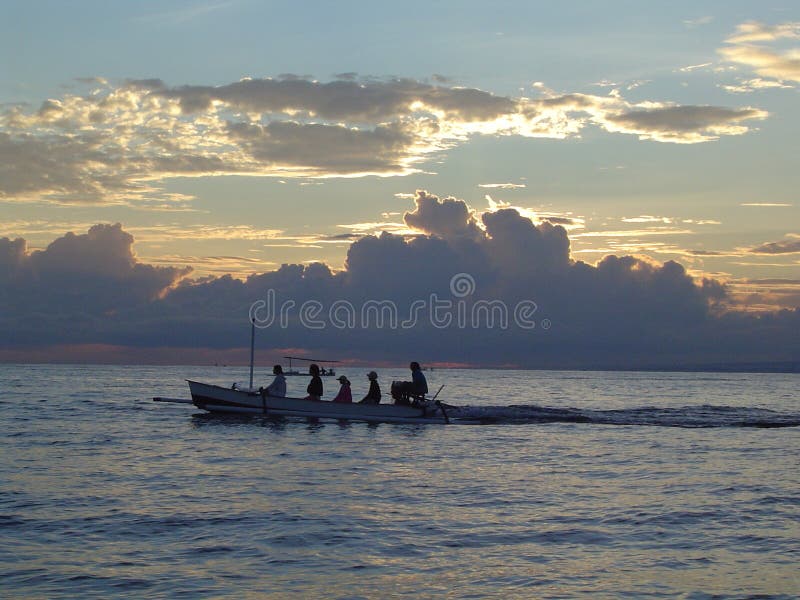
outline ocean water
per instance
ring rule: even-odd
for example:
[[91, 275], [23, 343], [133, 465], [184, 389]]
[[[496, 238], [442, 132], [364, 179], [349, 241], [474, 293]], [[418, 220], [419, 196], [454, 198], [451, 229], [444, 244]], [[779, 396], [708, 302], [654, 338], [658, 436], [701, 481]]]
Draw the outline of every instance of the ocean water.
[[[445, 384], [441, 396], [470, 424], [432, 425], [316, 423], [207, 415], [190, 406], [152, 403], [152, 396], [189, 397], [184, 377], [225, 384], [247, 381], [247, 368], [0, 365], [0, 598], [751, 598], [797, 598], [800, 588], [800, 376], [775, 374], [636, 373], [439, 370], [427, 373], [432, 391]], [[366, 369], [343, 369], [353, 382], [354, 396], [367, 391]], [[381, 370], [382, 384], [408, 376], [403, 370]], [[290, 394], [305, 389], [305, 378], [289, 378]], [[334, 382], [326, 379], [326, 398], [334, 394]], [[258, 383], [268, 380], [265, 369], [257, 371]]]

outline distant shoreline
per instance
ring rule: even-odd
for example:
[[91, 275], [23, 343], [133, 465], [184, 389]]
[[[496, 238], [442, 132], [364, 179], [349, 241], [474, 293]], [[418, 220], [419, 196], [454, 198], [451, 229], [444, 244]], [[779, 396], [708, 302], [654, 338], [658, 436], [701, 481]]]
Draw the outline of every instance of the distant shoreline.
[[[635, 366], [630, 365], [546, 366], [537, 367], [480, 365], [455, 367], [433, 365], [433, 372], [463, 370], [518, 371], [560, 371], [597, 372], [706, 373], [754, 373], [796, 374], [800, 373], [800, 362], [790, 361], [773, 362], [723, 363], [688, 365], [657, 365]], [[9, 366], [57, 366], [61, 365], [90, 366], [186, 367], [231, 368], [247, 368], [247, 364], [231, 364], [183, 363], [139, 362], [135, 363], [121, 362], [82, 362], [65, 360], [56, 362], [52, 361], [42, 362], [6, 362], [0, 361], [0, 365]], [[350, 365], [340, 365], [340, 369], [345, 371], [377, 367], [373, 364], [354, 364]], [[408, 365], [402, 364], [378, 366], [383, 369], [405, 369]], [[258, 363], [255, 368], [262, 369], [271, 367], [272, 363]]]

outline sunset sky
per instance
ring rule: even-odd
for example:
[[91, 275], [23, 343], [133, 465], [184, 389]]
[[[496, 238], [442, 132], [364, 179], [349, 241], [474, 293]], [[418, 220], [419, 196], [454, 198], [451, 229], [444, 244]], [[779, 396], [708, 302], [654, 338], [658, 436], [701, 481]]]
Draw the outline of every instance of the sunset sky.
[[[713, 280], [725, 289], [725, 310], [770, 314], [800, 306], [800, 5], [788, 0], [646, 3], [626, 2], [407, 2], [403, 3], [210, 1], [74, 2], [8, 0], [0, 8], [0, 252], [5, 320], [15, 324], [3, 345], [31, 349], [35, 332], [14, 328], [30, 315], [25, 298], [47, 278], [74, 282], [71, 257], [85, 266], [87, 254], [109, 256], [105, 243], [121, 253], [123, 268], [98, 260], [96, 273], [105, 277], [132, 266], [162, 278], [142, 292], [139, 312], [178, 286], [206, 286], [227, 273], [240, 280], [277, 270], [283, 264], [326, 263], [335, 274], [354, 265], [347, 257], [362, 236], [390, 232], [407, 241], [424, 234], [452, 241], [455, 212], [459, 236], [499, 241], [490, 218], [512, 212], [540, 227], [563, 227], [571, 264], [597, 265], [608, 255], [635, 257], [643, 266], [675, 261], [697, 282]], [[44, 344], [189, 345], [178, 338], [159, 343], [103, 334], [80, 338], [57, 335]], [[78, 248], [94, 225], [120, 223], [93, 247]], [[98, 315], [121, 309], [110, 299]], [[14, 349], [5, 359], [26, 357]]]

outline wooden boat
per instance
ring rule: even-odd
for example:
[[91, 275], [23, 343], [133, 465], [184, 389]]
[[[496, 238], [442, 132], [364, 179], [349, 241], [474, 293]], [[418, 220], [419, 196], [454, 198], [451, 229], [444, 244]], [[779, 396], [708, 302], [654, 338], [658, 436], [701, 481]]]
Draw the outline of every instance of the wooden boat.
[[[152, 399], [157, 402], [193, 404], [199, 408], [214, 413], [232, 413], [262, 415], [269, 417], [296, 417], [310, 419], [322, 419], [398, 423], [449, 423], [446, 406], [436, 400], [436, 396], [429, 400], [415, 399], [413, 404], [375, 404], [345, 403], [299, 398], [269, 396], [262, 388], [253, 389], [255, 330], [255, 321], [251, 319], [249, 388], [241, 388], [234, 384], [231, 388], [188, 380], [192, 400], [157, 397]], [[298, 357], [284, 357], [296, 360], [312, 360]], [[339, 361], [314, 361], [328, 363]], [[332, 368], [327, 374], [334, 374]]]
[[337, 375], [334, 368], [329, 366], [327, 369], [325, 365], [328, 365], [341, 362], [337, 360], [325, 360], [300, 357], [284, 356], [284, 359], [288, 359], [289, 362], [288, 369], [284, 370], [283, 375], [286, 376], [308, 376], [308, 371], [303, 372], [292, 368], [292, 361], [304, 361], [310, 363], [315, 363], [319, 365], [321, 369], [320, 374], [321, 377], [333, 377]]
[[339, 403], [321, 400], [310, 400], [299, 398], [269, 396], [260, 390], [232, 388], [188, 380], [192, 399], [188, 400], [156, 397], [152, 400], [159, 402], [191, 403], [198, 408], [214, 413], [233, 413], [296, 418], [396, 423], [450, 423], [445, 406], [435, 400], [424, 400], [412, 405], [383, 404]]

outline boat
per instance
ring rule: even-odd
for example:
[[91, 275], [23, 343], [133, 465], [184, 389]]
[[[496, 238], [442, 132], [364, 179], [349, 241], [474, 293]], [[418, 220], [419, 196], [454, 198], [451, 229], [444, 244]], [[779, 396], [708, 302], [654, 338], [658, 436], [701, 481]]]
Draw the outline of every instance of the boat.
[[[352, 421], [399, 423], [450, 423], [447, 407], [436, 399], [443, 386], [433, 398], [401, 398], [402, 404], [379, 404], [343, 403], [302, 398], [270, 396], [264, 388], [253, 388], [255, 335], [255, 321], [251, 319], [249, 387], [243, 388], [235, 384], [228, 387], [188, 380], [192, 400], [160, 397], [154, 397], [153, 401], [190, 404], [212, 413], [231, 413], [259, 415], [275, 418], [295, 417], [318, 420], [325, 419]], [[336, 361], [313, 361], [331, 363]], [[297, 360], [297, 357], [284, 357]], [[299, 358], [308, 361], [313, 359]]]
[[341, 361], [335, 360], [325, 360], [300, 357], [284, 356], [283, 358], [289, 361], [288, 369], [284, 370], [283, 375], [286, 376], [307, 376], [309, 372], [303, 372], [292, 368], [292, 360], [309, 362], [318, 364], [320, 367], [320, 376], [324, 377], [328, 376], [332, 377], [336, 376], [335, 368], [331, 367], [326, 368], [325, 366], [334, 363], [338, 363]]
[[450, 422], [446, 406], [434, 398], [417, 400], [412, 405], [394, 404], [339, 403], [330, 401], [288, 397], [277, 397], [268, 395], [263, 388], [257, 389], [222, 386], [188, 380], [192, 400], [157, 397], [152, 399], [157, 402], [190, 403], [203, 410], [213, 413], [233, 413], [265, 416], [272, 418], [300, 418], [316, 420], [325, 420], [397, 423], [428, 423], [445, 424]]

